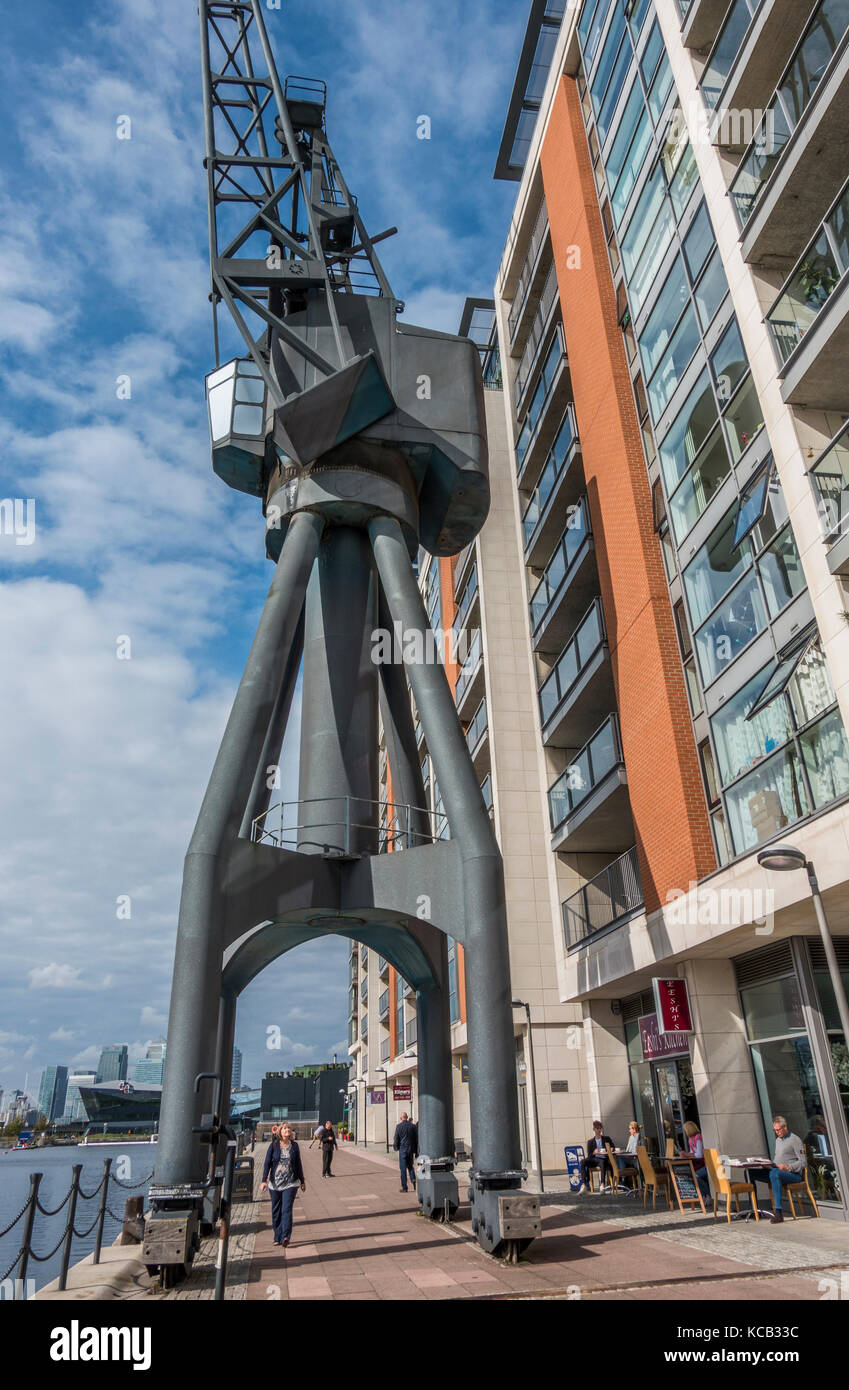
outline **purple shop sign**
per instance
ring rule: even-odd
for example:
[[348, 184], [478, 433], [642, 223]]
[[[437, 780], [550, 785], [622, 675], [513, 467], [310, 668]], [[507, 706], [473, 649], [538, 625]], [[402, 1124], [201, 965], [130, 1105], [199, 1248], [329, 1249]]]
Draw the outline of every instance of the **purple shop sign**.
[[369, 1104], [373, 1106], [378, 1105], [383, 1105], [385, 1102], [385, 1089], [373, 1089], [368, 1092], [369, 1098]]
[[638, 1018], [641, 1045], [644, 1061], [650, 1061], [688, 1052], [688, 1033], [683, 1031], [660, 1033], [656, 1014], [652, 1013]]

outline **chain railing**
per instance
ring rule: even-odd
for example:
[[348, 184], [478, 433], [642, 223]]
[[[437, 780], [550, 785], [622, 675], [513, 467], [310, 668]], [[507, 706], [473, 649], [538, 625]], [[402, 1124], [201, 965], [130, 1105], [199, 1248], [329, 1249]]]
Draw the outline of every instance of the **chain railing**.
[[[62, 1259], [58, 1285], [60, 1292], [66, 1289], [74, 1239], [85, 1239], [96, 1229], [93, 1263], [100, 1263], [106, 1215], [123, 1224], [124, 1217], [112, 1211], [108, 1204], [111, 1184], [120, 1189], [131, 1190], [148, 1186], [152, 1173], [137, 1183], [125, 1183], [111, 1172], [112, 1157], [104, 1159], [104, 1171], [99, 1183], [91, 1192], [85, 1191], [81, 1183], [82, 1164], [73, 1164], [71, 1185], [58, 1206], [49, 1209], [40, 1201], [39, 1192], [43, 1173], [35, 1172], [30, 1175], [30, 1186], [26, 1201], [15, 1219], [0, 1231], [0, 1239], [9, 1234], [20, 1222], [24, 1222], [21, 1245], [12, 1263], [0, 1277], [0, 1285], [14, 1276], [14, 1297], [25, 1297], [26, 1279], [30, 1262], [47, 1263], [62, 1249]], [[48, 1219], [54, 1219], [66, 1206], [68, 1210], [64, 1227], [57, 1243], [49, 1253], [38, 1255], [32, 1247], [37, 1213]], [[97, 1215], [84, 1230], [78, 1229], [76, 1223], [78, 1201], [92, 1201], [99, 1196]]]

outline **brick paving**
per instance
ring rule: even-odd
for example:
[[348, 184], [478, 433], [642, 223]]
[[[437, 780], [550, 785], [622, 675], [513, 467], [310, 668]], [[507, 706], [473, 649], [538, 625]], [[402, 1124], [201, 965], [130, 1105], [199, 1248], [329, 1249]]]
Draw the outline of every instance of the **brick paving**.
[[849, 1238], [818, 1242], [816, 1229], [829, 1223], [807, 1221], [807, 1241], [782, 1239], [783, 1227], [714, 1223], [710, 1217], [648, 1212], [622, 1199], [564, 1197], [543, 1208], [543, 1234], [514, 1267], [484, 1254], [473, 1239], [465, 1202], [450, 1227], [432, 1223], [419, 1216], [415, 1193], [400, 1193], [398, 1170], [391, 1157], [341, 1147], [334, 1159], [335, 1177], [322, 1179], [319, 1156], [302, 1145], [308, 1191], [296, 1199], [292, 1242], [285, 1252], [273, 1246], [267, 1193], [257, 1204], [258, 1222], [243, 1293], [247, 1300], [405, 1300], [489, 1298], [563, 1298], [665, 1300], [816, 1300], [822, 1296], [816, 1282], [849, 1266]]

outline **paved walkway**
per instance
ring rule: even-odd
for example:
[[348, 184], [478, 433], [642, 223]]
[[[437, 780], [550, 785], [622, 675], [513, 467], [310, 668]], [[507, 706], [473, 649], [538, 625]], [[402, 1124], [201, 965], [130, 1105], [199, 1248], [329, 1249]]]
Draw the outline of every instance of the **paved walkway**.
[[758, 1300], [817, 1300], [823, 1297], [822, 1280], [840, 1280], [840, 1269], [849, 1269], [849, 1228], [811, 1218], [777, 1228], [767, 1224], [713, 1222], [711, 1217], [647, 1211], [629, 1198], [557, 1196], [543, 1207], [543, 1234], [514, 1267], [482, 1253], [472, 1235], [465, 1202], [450, 1227], [432, 1223], [419, 1216], [415, 1193], [401, 1194], [397, 1166], [392, 1157], [342, 1146], [334, 1159], [335, 1177], [322, 1180], [319, 1155], [302, 1145], [308, 1191], [296, 1200], [292, 1242], [285, 1252], [273, 1246], [268, 1195], [263, 1193], [257, 1209], [259, 1221], [243, 1294], [249, 1300], [307, 1299], [394, 1300], [492, 1298]]

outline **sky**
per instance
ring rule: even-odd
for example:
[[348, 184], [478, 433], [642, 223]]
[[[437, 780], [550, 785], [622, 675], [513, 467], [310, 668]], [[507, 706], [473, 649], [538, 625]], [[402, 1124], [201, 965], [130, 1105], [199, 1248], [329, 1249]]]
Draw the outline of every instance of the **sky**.
[[[259, 501], [230, 490], [212, 473], [202, 378], [214, 365], [210, 320], [198, 24], [195, 0], [29, 0], [4, 14], [7, 53], [0, 187], [0, 942], [0, 1088], [36, 1091], [43, 1066], [95, 1067], [103, 1044], [128, 1043], [132, 1063], [166, 1027], [182, 860], [270, 579]], [[370, 230], [399, 227], [380, 254], [407, 321], [455, 332], [466, 295], [490, 296], [516, 186], [492, 181], [492, 173], [529, 6], [512, 0], [369, 0], [368, 5], [326, 0], [271, 5], [265, 19], [280, 71], [321, 77], [328, 83], [328, 137]], [[243, 1053], [243, 1083], [258, 1084], [264, 1072], [347, 1054], [347, 941], [327, 939], [297, 949], [268, 968], [240, 998], [236, 1040]], [[297, 796], [297, 708], [283, 757], [285, 797]], [[416, 138], [421, 115], [430, 116], [431, 140]], [[282, 1033], [279, 1051], [265, 1047], [272, 1025]]]

